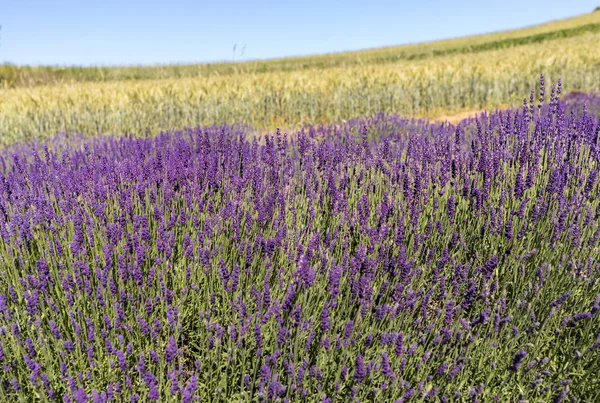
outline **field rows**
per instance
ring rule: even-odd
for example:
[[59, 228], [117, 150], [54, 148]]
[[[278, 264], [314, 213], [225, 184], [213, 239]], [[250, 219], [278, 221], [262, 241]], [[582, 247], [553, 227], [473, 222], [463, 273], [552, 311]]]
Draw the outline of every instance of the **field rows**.
[[[48, 136], [60, 131], [89, 133], [143, 133], [147, 127], [153, 134], [164, 129], [219, 123], [245, 123], [267, 131], [277, 128], [294, 129], [306, 124], [328, 123], [381, 112], [429, 118], [472, 110], [489, 109], [520, 104], [522, 95], [535, 85], [535, 78], [542, 71], [552, 81], [562, 77], [567, 86], [564, 91], [600, 91], [600, 54], [597, 50], [600, 33], [591, 31], [577, 36], [490, 50], [380, 63], [342, 64], [324, 69], [312, 66], [291, 71], [272, 69], [264, 73], [210, 74], [202, 77], [72, 83], [4, 89], [0, 91], [0, 144]], [[487, 42], [457, 42], [452, 45], [433, 45], [432, 52], [445, 52], [459, 46], [486, 47], [490, 40], [517, 40], [511, 37], [491, 36]], [[579, 22], [584, 22], [600, 20], [600, 13], [594, 13]], [[544, 36], [558, 31], [542, 32]], [[576, 29], [566, 24], [566, 29]], [[534, 30], [533, 36], [541, 34]]]

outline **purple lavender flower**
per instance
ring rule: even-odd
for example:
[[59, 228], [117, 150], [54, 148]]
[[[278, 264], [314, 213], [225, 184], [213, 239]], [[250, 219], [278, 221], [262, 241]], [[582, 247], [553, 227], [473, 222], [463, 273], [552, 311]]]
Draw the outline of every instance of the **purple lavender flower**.
[[589, 312], [585, 312], [583, 313], [579, 313], [574, 315], [568, 325], [571, 327], [575, 326], [577, 323], [583, 320], [590, 319], [593, 317], [593, 314]]
[[438, 368], [436, 371], [436, 376], [441, 376], [445, 374], [448, 368], [448, 363], [442, 363]]
[[194, 398], [194, 394], [198, 388], [197, 379], [195, 375], [192, 375], [188, 381], [182, 393], [182, 403], [190, 403], [192, 402]]
[[172, 335], [169, 339], [169, 340], [168, 344], [165, 349], [165, 359], [167, 363], [169, 363], [173, 362], [177, 354], [178, 349], [177, 344], [175, 339]]
[[224, 288], [227, 289], [229, 288], [228, 283], [229, 283], [230, 275], [229, 271], [227, 268], [223, 259], [220, 259], [219, 266], [219, 274]]
[[511, 371], [515, 372], [519, 370], [521, 366], [521, 364], [523, 360], [528, 354], [526, 351], [522, 350], [518, 352], [517, 352], [513, 358], [512, 363], [510, 367]]
[[121, 370], [121, 371], [125, 372], [127, 369], [127, 365], [125, 355], [122, 350], [117, 350], [116, 353], [117, 358], [119, 367]]
[[355, 360], [355, 367], [354, 378], [356, 382], [361, 383], [365, 380], [366, 376], [366, 371], [362, 355], [358, 354]]
[[444, 322], [446, 325], [450, 325], [453, 321], [453, 314], [455, 303], [452, 299], [447, 303], [445, 313]]
[[78, 387], [75, 392], [74, 391], [73, 397], [76, 403], [88, 403], [89, 401], [89, 397], [86, 393], [84, 389], [80, 387]]
[[557, 307], [561, 305], [571, 296], [571, 292], [567, 292], [563, 294], [560, 297], [553, 301], [552, 301], [550, 305], [553, 307]]
[[460, 364], [456, 366], [448, 373], [448, 376], [451, 381], [452, 380], [461, 372], [464, 367], [464, 364]]
[[321, 330], [324, 334], [325, 333], [329, 330], [330, 326], [330, 320], [329, 315], [328, 304], [326, 303], [322, 311], [321, 316]]
[[560, 403], [564, 401], [567, 398], [568, 392], [566, 389], [564, 389], [553, 399], [553, 403]]
[[157, 388], [158, 384], [156, 377], [150, 372], [146, 372], [143, 377], [144, 381], [146, 385], [149, 389], [148, 394], [148, 399], [152, 401], [157, 401], [160, 397], [159, 393]]
[[388, 378], [393, 378], [394, 374], [391, 368], [389, 359], [388, 355], [384, 352], [382, 353], [381, 370], [381, 371], [384, 376]]
[[450, 222], [454, 222], [455, 215], [456, 211], [456, 203], [454, 198], [451, 194], [449, 197], [447, 201], [447, 213], [448, 217], [450, 220]]
[[235, 292], [237, 290], [239, 286], [240, 276], [240, 268], [239, 264], [235, 264], [231, 274], [230, 281], [231, 279], [231, 285], [230, 289]]
[[404, 335], [401, 333], [399, 333], [396, 339], [395, 348], [395, 352], [396, 356], [400, 357], [403, 353], [404, 347]]
[[351, 320], [346, 323], [344, 331], [344, 339], [348, 340], [352, 334], [354, 326], [354, 322]]

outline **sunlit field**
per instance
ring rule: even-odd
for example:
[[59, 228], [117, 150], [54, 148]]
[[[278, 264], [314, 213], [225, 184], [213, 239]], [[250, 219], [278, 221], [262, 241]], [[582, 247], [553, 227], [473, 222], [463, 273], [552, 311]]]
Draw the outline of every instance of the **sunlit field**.
[[[150, 67], [147, 75], [155, 79], [128, 79], [130, 75], [144, 77], [143, 73], [114, 73], [115, 79], [95, 82], [100, 74], [92, 69], [83, 71], [91, 75], [91, 83], [76, 73], [72, 78], [37, 86], [18, 86], [0, 90], [0, 142], [4, 144], [52, 135], [58, 131], [89, 133], [142, 133], [148, 128], [152, 134], [164, 129], [225, 123], [242, 123], [266, 130], [298, 128], [305, 124], [320, 124], [383, 112], [433, 119], [453, 113], [517, 105], [534, 85], [541, 71], [551, 80], [564, 79], [566, 91], [600, 91], [600, 53], [597, 49], [600, 38], [600, 11], [584, 16], [510, 34], [497, 34], [428, 44], [421, 49], [415, 45], [331, 56], [333, 61], [321, 68], [325, 56], [294, 60], [287, 63], [263, 62], [265, 72], [253, 72], [250, 63], [240, 64], [240, 72], [219, 73], [218, 66], [196, 77], [181, 73], [185, 78], [173, 78], [178, 70], [166, 68], [165, 78], [156, 78], [160, 70]], [[519, 44], [517, 39], [548, 35], [561, 30], [575, 30], [575, 36], [550, 35], [550, 39]], [[229, 69], [238, 68], [237, 64], [229, 64]]]
[[50, 402], [97, 403], [120, 402], [382, 402], [600, 402], [600, 83], [600, 11], [588, 15], [509, 32], [358, 52], [244, 63], [151, 67], [79, 68], [1, 66], [0, 107], [0, 402]]

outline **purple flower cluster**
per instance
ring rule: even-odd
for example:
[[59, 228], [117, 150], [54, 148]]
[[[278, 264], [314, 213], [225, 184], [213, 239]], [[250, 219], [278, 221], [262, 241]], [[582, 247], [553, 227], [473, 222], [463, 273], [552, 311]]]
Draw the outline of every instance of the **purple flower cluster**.
[[245, 126], [215, 126], [166, 132], [146, 138], [59, 136], [50, 144], [20, 144], [0, 153], [0, 400], [15, 401], [31, 399], [77, 402], [150, 401], [461, 401], [540, 401], [568, 395], [590, 401], [598, 378], [581, 375], [599, 372], [600, 320], [600, 205], [598, 178], [600, 163], [600, 98], [585, 93], [560, 100], [560, 85], [552, 87], [549, 105], [543, 80], [537, 109], [532, 94], [521, 108], [481, 114], [456, 126], [380, 114], [332, 125], [308, 127], [290, 135], [260, 135]]

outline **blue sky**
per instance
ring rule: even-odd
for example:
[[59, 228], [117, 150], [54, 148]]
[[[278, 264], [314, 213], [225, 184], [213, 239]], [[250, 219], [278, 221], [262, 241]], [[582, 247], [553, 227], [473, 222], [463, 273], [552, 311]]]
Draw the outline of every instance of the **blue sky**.
[[[178, 63], [242, 60], [331, 52], [424, 41], [520, 27], [590, 12], [600, 4], [600, 0], [524, 0], [484, 1], [470, 0], [457, 2], [424, 0], [404, 1], [355, 1], [307, 0], [299, 2], [218, 0], [209, 2], [185, 0], [139, 1], [111, 0], [0, 0], [0, 63], [86, 65]], [[237, 44], [235, 55], [232, 47]]]

